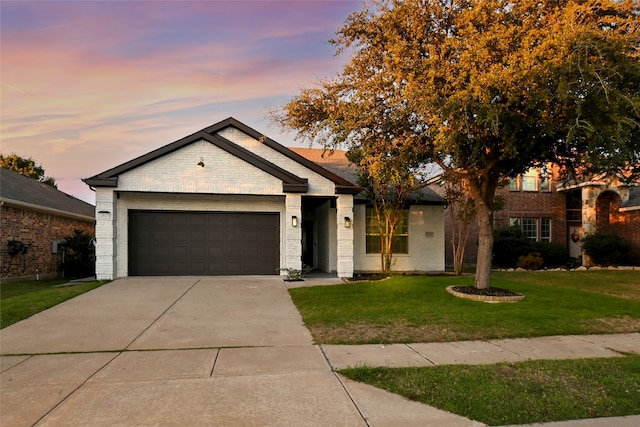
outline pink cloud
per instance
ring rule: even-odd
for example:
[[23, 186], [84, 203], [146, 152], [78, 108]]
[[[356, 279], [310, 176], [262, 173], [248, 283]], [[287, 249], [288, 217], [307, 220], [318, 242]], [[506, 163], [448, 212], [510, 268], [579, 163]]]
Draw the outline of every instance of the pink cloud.
[[0, 5], [2, 12], [2, 123], [2, 150], [32, 157], [44, 166], [48, 174], [57, 178], [62, 190], [91, 201], [94, 194], [78, 179], [93, 175], [232, 115], [283, 142], [291, 142], [291, 136], [274, 130], [265, 116], [268, 108], [280, 105], [317, 79], [333, 75], [347, 58], [333, 59], [333, 47], [326, 44], [351, 10], [359, 8], [359, 2], [71, 2], [21, 2], [3, 1]]

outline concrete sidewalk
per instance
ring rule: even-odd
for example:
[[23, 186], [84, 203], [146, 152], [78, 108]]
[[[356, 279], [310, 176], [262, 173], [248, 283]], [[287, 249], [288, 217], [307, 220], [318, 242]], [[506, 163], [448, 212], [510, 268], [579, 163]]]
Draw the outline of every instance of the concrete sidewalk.
[[633, 353], [640, 354], [640, 333], [628, 334], [572, 336], [551, 336], [547, 337], [440, 343], [422, 343], [379, 345], [321, 345], [333, 369], [337, 370], [352, 366], [364, 365], [386, 367], [404, 367], [458, 364], [489, 364], [501, 362], [515, 362], [540, 359], [565, 359], [611, 357], [623, 357], [623, 353]]
[[[334, 370], [365, 363], [380, 366], [425, 366], [450, 363], [490, 363], [541, 358], [619, 357], [621, 352], [640, 353], [640, 334], [602, 335], [455, 343], [355, 346], [315, 346], [286, 290], [287, 286], [279, 277], [131, 278], [115, 281], [0, 331], [0, 424], [4, 426], [203, 426], [426, 426], [463, 427], [483, 424], [341, 377]], [[640, 416], [550, 424], [555, 427], [575, 426], [588, 427], [640, 425]]]
[[[514, 362], [543, 359], [566, 359], [612, 357], [623, 357], [623, 353], [631, 353], [640, 354], [640, 333], [628, 334], [572, 336], [553, 336], [549, 337], [441, 343], [424, 343], [377, 345], [325, 345], [321, 346], [333, 370], [365, 365], [380, 367], [408, 367], [462, 364], [490, 364], [502, 362]], [[623, 417], [602, 418], [535, 424], [527, 425], [533, 427], [640, 427], [640, 415]], [[356, 389], [357, 383], [348, 384], [348, 389]], [[394, 425], [390, 423], [380, 425]]]

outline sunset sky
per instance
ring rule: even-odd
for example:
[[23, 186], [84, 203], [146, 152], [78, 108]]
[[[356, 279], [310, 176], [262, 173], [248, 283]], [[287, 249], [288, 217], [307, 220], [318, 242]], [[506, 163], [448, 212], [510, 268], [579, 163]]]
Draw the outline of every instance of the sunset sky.
[[335, 48], [328, 43], [351, 12], [361, 9], [361, 1], [13, 1], [2, 0], [0, 4], [1, 34], [1, 153], [31, 157], [56, 179], [59, 189], [91, 203], [95, 202], [95, 195], [81, 180], [113, 167], [231, 116], [285, 145], [295, 145], [292, 134], [283, 134], [267, 117], [268, 110], [285, 104], [303, 88], [336, 74], [348, 58], [344, 56], [334, 57]]

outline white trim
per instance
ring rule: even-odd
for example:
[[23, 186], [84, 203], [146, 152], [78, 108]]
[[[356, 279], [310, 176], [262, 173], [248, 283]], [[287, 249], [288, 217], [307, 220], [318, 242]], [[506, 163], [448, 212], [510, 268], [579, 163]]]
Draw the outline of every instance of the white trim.
[[619, 211], [622, 212], [628, 212], [633, 211], [640, 210], [640, 206], [630, 206], [628, 207], [623, 207], [619, 208]]

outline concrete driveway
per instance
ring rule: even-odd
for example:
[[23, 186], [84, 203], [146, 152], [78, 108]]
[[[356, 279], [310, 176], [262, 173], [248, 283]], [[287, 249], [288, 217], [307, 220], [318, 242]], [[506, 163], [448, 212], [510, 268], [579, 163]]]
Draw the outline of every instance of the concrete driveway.
[[481, 424], [363, 385], [348, 381], [333, 372], [320, 347], [315, 346], [287, 292], [284, 282], [278, 277], [172, 277], [168, 278], [131, 278], [117, 280], [0, 331], [1, 381], [0, 423], [3, 427], [22, 426], [388, 426], [396, 425], [445, 426], [476, 426]]

